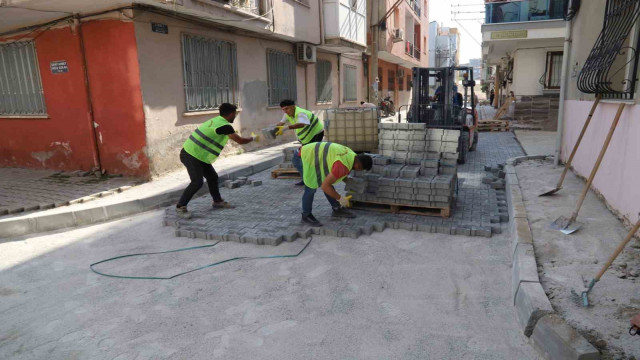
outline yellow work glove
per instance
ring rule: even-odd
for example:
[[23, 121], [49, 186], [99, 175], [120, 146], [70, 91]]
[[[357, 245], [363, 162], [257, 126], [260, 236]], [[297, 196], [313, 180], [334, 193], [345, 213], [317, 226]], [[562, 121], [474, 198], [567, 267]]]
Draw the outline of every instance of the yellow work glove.
[[350, 195], [346, 196], [341, 196], [339, 200], [340, 205], [343, 207], [347, 208], [351, 207], [350, 200], [353, 197]]
[[276, 136], [284, 135], [282, 134], [289, 129], [288, 125], [282, 125], [280, 126], [276, 126], [277, 129]]
[[256, 133], [252, 132], [251, 135], [254, 142], [260, 142], [260, 136], [255, 134]]

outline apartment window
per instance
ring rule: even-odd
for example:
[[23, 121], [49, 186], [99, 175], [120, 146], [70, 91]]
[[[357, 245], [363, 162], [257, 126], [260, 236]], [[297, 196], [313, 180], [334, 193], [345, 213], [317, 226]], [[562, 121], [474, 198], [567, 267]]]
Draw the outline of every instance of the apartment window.
[[544, 77], [544, 85], [543, 83], [545, 89], [560, 89], [561, 75], [561, 69], [563, 56], [563, 52], [547, 52], [546, 65]]
[[20, 41], [9, 44], [0, 44], [0, 115], [18, 116], [39, 115], [46, 115], [46, 110], [34, 43], [33, 41]]
[[318, 61], [316, 64], [316, 100], [318, 103], [331, 102], [332, 98], [332, 92], [331, 69], [331, 61]]
[[411, 80], [411, 75], [408, 75], [407, 78], [407, 91], [409, 91], [412, 85], [411, 83], [412, 79]]
[[357, 87], [356, 74], [357, 70], [356, 66], [349, 65], [345, 65], [344, 78], [344, 83], [343, 87], [345, 91], [344, 100], [347, 101], [357, 101]]
[[188, 112], [205, 111], [216, 109], [223, 103], [237, 103], [237, 89], [236, 48], [235, 43], [197, 36], [183, 34], [182, 38], [183, 62], [186, 102], [186, 107]]
[[297, 96], [296, 85], [296, 62], [293, 54], [283, 52], [275, 50], [267, 50], [267, 57], [268, 79], [268, 102], [269, 106], [278, 106], [281, 100], [286, 99], [296, 100]]
[[388, 90], [391, 91], [395, 91], [395, 70], [388, 70]]
[[404, 91], [404, 78], [403, 76], [399, 76], [398, 79], [398, 90], [400, 91]]

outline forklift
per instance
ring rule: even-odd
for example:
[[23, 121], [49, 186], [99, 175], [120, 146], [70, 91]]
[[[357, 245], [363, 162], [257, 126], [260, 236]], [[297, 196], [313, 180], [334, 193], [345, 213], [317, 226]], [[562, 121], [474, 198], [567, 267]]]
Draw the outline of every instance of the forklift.
[[[462, 164], [466, 163], [468, 151], [476, 151], [478, 140], [477, 128], [478, 124], [478, 116], [476, 108], [476, 99], [474, 91], [473, 67], [449, 67], [423, 68], [413, 67], [413, 87], [412, 100], [407, 117], [408, 123], [425, 123], [427, 128], [460, 130], [460, 135], [458, 149], [458, 163]], [[458, 89], [456, 78], [457, 73], [462, 75], [462, 89]]]

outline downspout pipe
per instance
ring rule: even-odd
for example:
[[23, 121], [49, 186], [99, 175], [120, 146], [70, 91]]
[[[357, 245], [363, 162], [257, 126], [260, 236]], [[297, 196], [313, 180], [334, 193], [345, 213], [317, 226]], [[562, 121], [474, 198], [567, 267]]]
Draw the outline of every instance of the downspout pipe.
[[89, 115], [90, 136], [93, 147], [93, 157], [94, 167], [91, 171], [99, 171], [102, 175], [103, 169], [101, 163], [100, 155], [96, 131], [96, 122], [95, 124], [90, 84], [89, 80], [88, 69], [84, 39], [82, 28], [82, 22], [79, 15], [75, 15], [74, 19], [74, 23], [77, 27], [81, 54], [83, 66], [86, 92]]
[[567, 19], [565, 25], [565, 35], [563, 53], [563, 59], [561, 71], [561, 86], [559, 102], [557, 131], [556, 136], [556, 145], [554, 161], [555, 166], [560, 165], [560, 159], [565, 117], [564, 113], [567, 88], [567, 77], [571, 46], [572, 24], [572, 19]]

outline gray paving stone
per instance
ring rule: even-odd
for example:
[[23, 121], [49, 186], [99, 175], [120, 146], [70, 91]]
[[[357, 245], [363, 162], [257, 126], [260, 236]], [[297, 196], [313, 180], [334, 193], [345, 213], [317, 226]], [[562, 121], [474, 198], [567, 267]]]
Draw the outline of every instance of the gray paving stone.
[[[457, 167], [459, 182], [457, 189], [455, 178], [449, 175], [446, 181], [440, 179], [433, 183], [422, 177], [412, 179], [415, 195], [444, 196], [457, 192], [457, 197], [451, 205], [452, 218], [444, 219], [436, 217], [409, 215], [353, 210], [358, 218], [338, 221], [330, 220], [331, 209], [322, 192], [317, 190], [313, 213], [325, 226], [307, 230], [315, 234], [334, 233], [338, 236], [353, 235], [348, 231], [344, 232], [346, 226], [357, 229], [359, 233], [369, 233], [363, 229], [369, 228], [373, 231], [382, 231], [386, 226], [399, 228], [400, 223], [408, 223], [414, 231], [451, 233], [452, 226], [468, 229], [471, 236], [489, 236], [493, 233], [499, 233], [509, 225], [505, 223], [490, 224], [490, 213], [499, 214], [497, 203], [499, 197], [505, 197], [504, 191], [500, 193], [481, 181], [484, 171], [484, 165], [495, 166], [509, 158], [522, 155], [521, 149], [511, 133], [481, 133], [477, 151], [470, 153], [467, 163]], [[175, 219], [175, 215], [165, 214], [165, 223], [176, 224], [186, 231], [199, 231], [206, 228], [208, 234], [219, 233], [228, 241], [239, 241], [242, 228], [268, 229], [288, 218], [291, 226], [278, 229], [275, 233], [282, 236], [283, 241], [293, 241], [299, 237], [298, 230], [306, 227], [299, 225], [302, 190], [293, 186], [294, 180], [272, 179], [269, 170], [252, 176], [252, 180], [262, 181], [262, 187], [255, 188], [251, 186], [233, 190], [221, 188], [222, 196], [238, 208], [211, 211], [210, 206], [211, 200], [209, 195], [194, 198], [188, 207], [195, 217], [190, 220]], [[378, 184], [367, 187], [365, 199], [388, 199], [379, 195], [389, 196], [390, 203], [398, 203], [394, 198], [397, 186], [395, 177], [387, 180], [387, 186], [380, 185], [386, 181], [378, 178]], [[361, 178], [371, 182], [370, 175], [377, 179], [384, 171], [385, 165], [375, 165], [371, 173], [363, 173]], [[267, 244], [268, 235], [259, 235], [256, 240]], [[335, 185], [339, 192], [344, 191], [344, 183]], [[443, 158], [456, 158], [452, 155], [442, 154]], [[405, 131], [410, 138], [416, 134]], [[445, 203], [436, 203], [440, 206], [449, 206]], [[394, 164], [401, 169], [403, 164]], [[406, 160], [394, 160], [402, 163]]]
[[600, 359], [600, 352], [594, 347], [582, 336], [568, 324], [557, 314], [549, 314], [541, 318], [537, 323], [530, 338], [534, 346], [540, 353], [545, 354], [546, 359], [589, 360], [595, 360]]

